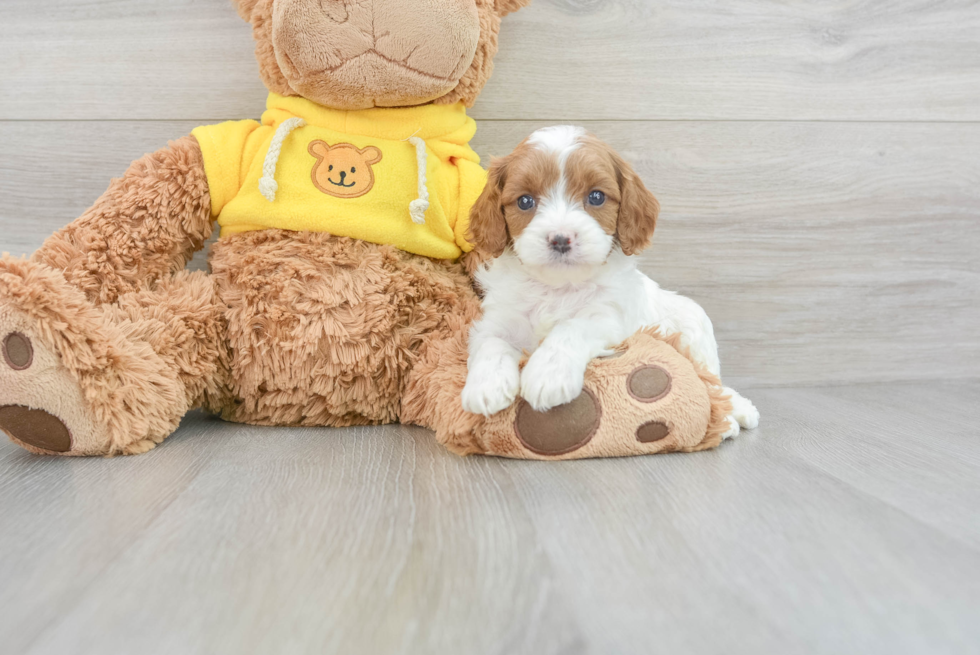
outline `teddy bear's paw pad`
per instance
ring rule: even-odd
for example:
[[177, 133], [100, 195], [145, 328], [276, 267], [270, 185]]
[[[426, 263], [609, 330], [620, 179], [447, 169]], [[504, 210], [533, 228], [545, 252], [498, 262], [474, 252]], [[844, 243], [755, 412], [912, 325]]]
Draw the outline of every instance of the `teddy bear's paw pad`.
[[637, 429], [636, 436], [637, 441], [645, 444], [658, 442], [670, 436], [670, 429], [663, 421], [652, 421], [642, 425]]
[[627, 390], [632, 397], [640, 402], [647, 403], [655, 402], [665, 397], [670, 393], [672, 385], [672, 378], [669, 372], [660, 366], [652, 365], [644, 365], [634, 370], [627, 378]]
[[84, 398], [79, 382], [64, 365], [54, 347], [43, 339], [38, 324], [28, 316], [0, 304], [0, 433], [5, 433], [14, 443], [36, 454], [104, 454], [108, 446], [107, 431], [98, 425]]
[[619, 358], [594, 361], [586, 375], [586, 383], [595, 390], [604, 412], [603, 423], [586, 449], [581, 452], [582, 456], [603, 457], [664, 453], [697, 448], [705, 438], [711, 414], [709, 391], [690, 361], [669, 344], [646, 334], [639, 334], [630, 339], [619, 351], [625, 353]]
[[518, 406], [514, 427], [518, 438], [526, 449], [538, 455], [552, 457], [564, 455], [580, 449], [589, 443], [598, 431], [601, 423], [601, 407], [594, 393], [588, 389], [584, 389], [581, 395], [571, 402], [544, 412], [535, 411], [526, 401], [521, 400]]
[[59, 419], [46, 411], [15, 405], [0, 406], [0, 430], [8, 434], [15, 442], [44, 451], [56, 453], [65, 453], [71, 450], [72, 441], [70, 432], [65, 424]]
[[7, 366], [17, 371], [27, 370], [33, 362], [33, 348], [30, 339], [24, 335], [18, 332], [13, 332], [4, 337], [1, 348], [3, 359]]

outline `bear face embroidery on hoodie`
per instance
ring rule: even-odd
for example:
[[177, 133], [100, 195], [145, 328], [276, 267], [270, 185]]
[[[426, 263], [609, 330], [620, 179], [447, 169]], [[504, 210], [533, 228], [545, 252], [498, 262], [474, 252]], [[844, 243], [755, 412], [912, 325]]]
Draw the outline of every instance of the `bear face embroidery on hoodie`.
[[308, 152], [317, 159], [311, 174], [313, 183], [320, 192], [339, 198], [358, 198], [370, 192], [376, 182], [372, 166], [382, 160], [383, 154], [377, 147], [371, 146], [361, 149], [349, 143], [342, 143], [332, 146], [321, 140], [317, 140], [309, 143]]

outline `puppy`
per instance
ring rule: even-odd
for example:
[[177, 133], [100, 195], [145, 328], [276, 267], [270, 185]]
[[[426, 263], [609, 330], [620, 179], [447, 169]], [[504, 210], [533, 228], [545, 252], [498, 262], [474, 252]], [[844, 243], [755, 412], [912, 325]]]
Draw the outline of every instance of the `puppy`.
[[[483, 317], [471, 328], [467, 380], [462, 396], [464, 410], [489, 416], [509, 407], [519, 394], [538, 412], [572, 401], [582, 393], [586, 368], [593, 358], [611, 353], [611, 349], [644, 327], [659, 326], [670, 332], [679, 332], [694, 358], [717, 376], [721, 371], [712, 323], [702, 308], [690, 299], [662, 289], [638, 269], [636, 255], [650, 244], [660, 206], [627, 162], [600, 140], [578, 127], [560, 126], [537, 130], [510, 155], [491, 164], [488, 185], [471, 213], [470, 236], [477, 256], [488, 260], [478, 268], [475, 279], [484, 292]], [[756, 428], [760, 415], [752, 403], [728, 387], [734, 408], [727, 437], [736, 436], [741, 428]], [[532, 353], [522, 373], [518, 367], [524, 350]]]

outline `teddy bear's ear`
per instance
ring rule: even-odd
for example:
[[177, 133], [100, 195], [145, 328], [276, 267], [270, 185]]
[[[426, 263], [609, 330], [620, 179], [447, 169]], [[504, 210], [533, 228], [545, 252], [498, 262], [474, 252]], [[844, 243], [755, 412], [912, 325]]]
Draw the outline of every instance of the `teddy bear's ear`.
[[503, 16], [523, 8], [530, 4], [531, 0], [496, 0], [496, 10], [499, 16]]
[[532, 0], [478, 0], [477, 5], [480, 15], [480, 23], [481, 29], [478, 47], [470, 68], [466, 71], [455, 89], [435, 102], [439, 104], [453, 104], [461, 101], [467, 106], [472, 107], [477, 97], [482, 90], [493, 70], [493, 59], [497, 52], [498, 44], [498, 34], [501, 23], [501, 17], [518, 10], [530, 4]]
[[232, 0], [232, 3], [236, 8], [240, 16], [247, 21], [251, 20], [253, 10], [258, 0]]

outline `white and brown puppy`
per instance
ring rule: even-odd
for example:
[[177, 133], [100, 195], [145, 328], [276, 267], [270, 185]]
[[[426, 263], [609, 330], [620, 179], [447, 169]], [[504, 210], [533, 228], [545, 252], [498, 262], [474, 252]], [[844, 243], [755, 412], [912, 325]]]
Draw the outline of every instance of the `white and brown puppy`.
[[[544, 411], [572, 401], [582, 393], [585, 369], [593, 358], [611, 353], [611, 349], [644, 327], [658, 325], [668, 332], [680, 332], [695, 358], [717, 376], [721, 370], [711, 320], [696, 302], [663, 289], [638, 270], [635, 255], [650, 244], [660, 206], [627, 162], [600, 140], [578, 127], [560, 126], [537, 130], [510, 155], [492, 163], [487, 187], [471, 213], [470, 237], [479, 255], [489, 259], [475, 274], [484, 295], [484, 316], [471, 328], [467, 381], [461, 396], [466, 411], [489, 416], [510, 407], [519, 393], [535, 410]], [[728, 437], [758, 425], [759, 413], [750, 401], [728, 388], [734, 407]], [[524, 350], [532, 353], [522, 373], [518, 367]]]

